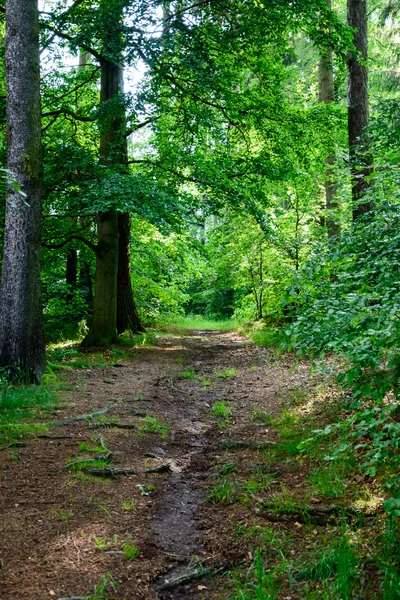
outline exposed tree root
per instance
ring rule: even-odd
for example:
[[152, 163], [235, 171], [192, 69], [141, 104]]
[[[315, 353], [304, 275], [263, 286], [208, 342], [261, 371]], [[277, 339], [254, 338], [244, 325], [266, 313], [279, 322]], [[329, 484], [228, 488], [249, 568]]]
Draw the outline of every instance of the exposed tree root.
[[149, 468], [144, 471], [144, 473], [168, 473], [172, 472], [172, 469], [170, 465], [168, 464], [162, 464], [155, 467]]
[[42, 434], [44, 435], [37, 435], [36, 437], [39, 439], [58, 440], [68, 439], [72, 439], [76, 436], [72, 435], [59, 435], [61, 436], [53, 435], [48, 435]]
[[238, 441], [222, 440], [218, 445], [220, 448], [229, 450], [232, 449], [238, 449], [245, 448], [243, 449], [261, 450], [269, 448], [276, 445], [276, 442], [272, 441]]
[[23, 448], [28, 446], [28, 444], [24, 442], [13, 442], [1, 448], [0, 449], [1, 450], [11, 449], [16, 448]]
[[276, 509], [273, 502], [263, 502], [261, 507], [256, 509], [257, 514], [269, 521], [276, 522], [296, 522], [306, 524], [312, 524], [324, 526], [342, 520], [349, 521], [357, 519], [361, 520], [371, 516], [361, 512], [351, 507], [345, 507], [334, 505], [327, 507], [321, 507], [301, 506], [295, 505], [287, 509]]
[[194, 581], [208, 577], [217, 575], [225, 571], [229, 566], [227, 563], [220, 563], [209, 567], [198, 567], [194, 569], [188, 571], [182, 575], [176, 578], [171, 580], [167, 580], [163, 583], [155, 587], [156, 591], [165, 591], [174, 589], [182, 585], [186, 585]]
[[125, 424], [111, 421], [111, 422], [98, 423], [90, 425], [90, 428], [94, 429], [103, 428], [114, 428], [132, 430], [137, 429], [137, 426], [134, 424]]
[[99, 468], [93, 468], [90, 467], [86, 468], [81, 469], [84, 473], [99, 477], [109, 478], [113, 479], [119, 476], [130, 476], [139, 474], [137, 470], [130, 468], [113, 468], [109, 467]]
[[97, 457], [93, 458], [80, 459], [69, 463], [64, 466], [63, 469], [70, 469], [76, 466], [78, 466], [82, 464], [92, 463], [94, 464], [100, 461], [106, 461], [111, 462], [112, 458], [112, 452], [108, 452], [102, 455], [98, 455]]
[[74, 422], [83, 421], [106, 413], [115, 407], [115, 405], [105, 407], [98, 411], [93, 412], [78, 416], [55, 421], [50, 424], [54, 427], [57, 427], [72, 423]]

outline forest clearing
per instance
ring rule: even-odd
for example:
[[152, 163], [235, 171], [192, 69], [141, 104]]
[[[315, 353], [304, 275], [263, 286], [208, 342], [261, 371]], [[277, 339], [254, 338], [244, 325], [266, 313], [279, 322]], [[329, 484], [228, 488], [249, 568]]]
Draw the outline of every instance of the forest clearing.
[[387, 0], [0, 0], [0, 579], [0, 600], [173, 600], [400, 600], [400, 1]]

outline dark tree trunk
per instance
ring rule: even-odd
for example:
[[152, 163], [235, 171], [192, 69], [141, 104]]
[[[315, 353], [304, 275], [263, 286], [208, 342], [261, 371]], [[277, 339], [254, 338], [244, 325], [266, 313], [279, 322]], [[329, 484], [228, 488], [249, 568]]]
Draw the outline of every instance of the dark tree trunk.
[[89, 261], [85, 260], [80, 268], [79, 275], [79, 287], [86, 290], [83, 292], [88, 305], [92, 311], [93, 305], [93, 286], [92, 282], [91, 269]]
[[129, 213], [118, 213], [118, 220], [119, 243], [118, 260], [118, 272], [117, 295], [117, 329], [118, 333], [122, 333], [126, 330], [130, 330], [133, 334], [145, 331], [141, 323], [133, 297], [130, 273], [130, 218]]
[[9, 368], [11, 377], [26, 379], [38, 384], [45, 369], [45, 349], [40, 286], [40, 237], [42, 182], [43, 176], [42, 167], [41, 120], [39, 58], [39, 31], [37, 2], [33, 0], [6, 0], [6, 55], [8, 166], [27, 198], [8, 187], [7, 197], [4, 251], [0, 297], [0, 366]]
[[[116, 323], [117, 290], [118, 248], [118, 231], [117, 212], [112, 209], [97, 215], [98, 248], [96, 262], [95, 290], [92, 319], [88, 333], [82, 343], [85, 346], [101, 346], [116, 342], [118, 338]], [[108, 126], [103, 125], [100, 143], [100, 158], [103, 165], [112, 167], [118, 160], [119, 149], [118, 138], [121, 120], [118, 116], [111, 120], [110, 115], [106, 115], [106, 122], [112, 121]], [[101, 64], [101, 102], [104, 103], [119, 94], [121, 90], [121, 70], [120, 66], [104, 59]]]
[[[325, 159], [326, 166], [324, 188], [325, 186], [325, 213], [324, 224], [326, 224], [329, 239], [340, 236], [340, 226], [338, 210], [337, 191], [337, 186], [334, 178], [333, 167], [335, 163], [335, 156], [332, 154]], [[329, 104], [334, 102], [334, 83], [332, 53], [332, 48], [328, 47], [319, 62], [318, 79], [319, 79], [318, 96], [319, 103]], [[331, 0], [326, 0], [327, 7], [331, 9]]]
[[349, 147], [352, 178], [352, 192], [353, 216], [354, 220], [371, 210], [373, 206], [371, 202], [361, 202], [369, 186], [366, 177], [371, 172], [371, 160], [366, 151], [367, 144], [366, 133], [366, 128], [368, 124], [368, 73], [366, 65], [368, 45], [367, 28], [367, 0], [347, 0], [347, 15], [348, 25], [355, 30], [353, 40], [354, 45], [361, 57], [361, 61], [354, 55], [350, 53], [348, 60], [348, 125]]

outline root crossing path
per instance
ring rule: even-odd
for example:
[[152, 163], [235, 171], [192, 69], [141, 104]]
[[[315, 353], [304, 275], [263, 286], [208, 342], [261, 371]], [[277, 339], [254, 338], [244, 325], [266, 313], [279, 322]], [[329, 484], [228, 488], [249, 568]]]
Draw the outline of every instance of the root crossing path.
[[160, 337], [154, 346], [130, 350], [109, 366], [77, 369], [63, 376], [64, 391], [60, 392], [62, 404], [51, 417], [52, 425], [44, 436], [29, 439], [25, 447], [6, 449], [0, 452], [0, 595], [3, 600], [27, 600], [96, 598], [157, 600], [222, 599], [226, 572], [247, 558], [248, 551], [237, 534], [238, 525], [249, 518], [249, 502], [232, 503], [232, 491], [224, 485], [224, 474], [236, 469], [251, 470], [275, 439], [274, 430], [255, 422], [255, 415], [261, 411], [271, 414], [279, 412], [281, 403], [291, 392], [305, 385], [308, 378], [307, 366], [300, 366], [293, 374], [289, 357], [277, 359], [272, 351], [258, 349], [247, 339], [236, 334], [213, 331], [192, 331], [183, 336]]

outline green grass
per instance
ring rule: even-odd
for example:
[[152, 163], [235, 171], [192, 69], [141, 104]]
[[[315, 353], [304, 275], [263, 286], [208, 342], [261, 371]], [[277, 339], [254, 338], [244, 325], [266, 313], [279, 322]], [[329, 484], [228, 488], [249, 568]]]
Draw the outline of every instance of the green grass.
[[167, 439], [169, 435], [169, 425], [162, 423], [154, 416], [146, 415], [139, 425], [138, 432], [139, 437], [143, 437], [150, 433], [159, 433], [162, 439]]
[[236, 372], [235, 368], [228, 368], [223, 371], [217, 372], [216, 374], [217, 378], [222, 379], [228, 379], [236, 376]]
[[214, 404], [211, 409], [211, 413], [213, 417], [217, 419], [217, 423], [216, 424], [218, 428], [223, 428], [227, 426], [232, 416], [232, 409], [223, 401], [219, 401]]
[[236, 493], [236, 488], [234, 484], [227, 479], [223, 479], [223, 481], [219, 483], [209, 490], [207, 496], [207, 501], [213, 504], [220, 503], [232, 504], [236, 499], [235, 495]]
[[170, 320], [165, 320], [157, 322], [157, 328], [163, 331], [181, 334], [189, 330], [208, 330], [231, 331], [235, 330], [239, 326], [239, 322], [232, 319], [216, 320], [198, 315], [189, 315], [185, 317], [175, 317]]
[[235, 590], [232, 594], [228, 596], [228, 600], [275, 600], [279, 597], [280, 587], [278, 580], [278, 574], [276, 570], [271, 568], [264, 551], [257, 549], [254, 553], [254, 557], [251, 565], [244, 573], [242, 569], [232, 571], [230, 576]]
[[9, 444], [36, 434], [44, 433], [47, 429], [47, 424], [38, 422], [57, 406], [58, 399], [55, 387], [46, 385], [34, 386], [15, 386], [4, 385], [0, 390], [0, 448]]
[[135, 510], [136, 506], [136, 502], [134, 501], [124, 500], [123, 502], [122, 500], [121, 506], [124, 511], [129, 512]]
[[114, 594], [117, 589], [117, 585], [110, 573], [106, 573], [101, 576], [99, 582], [94, 586], [94, 590], [92, 594], [86, 597], [85, 596], [85, 600], [108, 600], [111, 596], [108, 594]]
[[126, 558], [129, 560], [136, 560], [140, 555], [140, 549], [134, 544], [130, 541], [125, 541], [122, 545], [122, 549], [124, 553]]
[[224, 401], [220, 401], [215, 403], [212, 407], [211, 411], [213, 416], [218, 417], [223, 417], [223, 418], [228, 420], [232, 415], [232, 410]]
[[193, 380], [198, 379], [198, 377], [196, 374], [194, 369], [192, 368], [186, 368], [182, 373], [182, 377], [186, 379]]
[[255, 324], [245, 324], [238, 328], [240, 332], [250, 337], [255, 343], [258, 346], [266, 348], [274, 347], [275, 348], [279, 347], [284, 337], [284, 333], [280, 328], [270, 327], [257, 323]]

